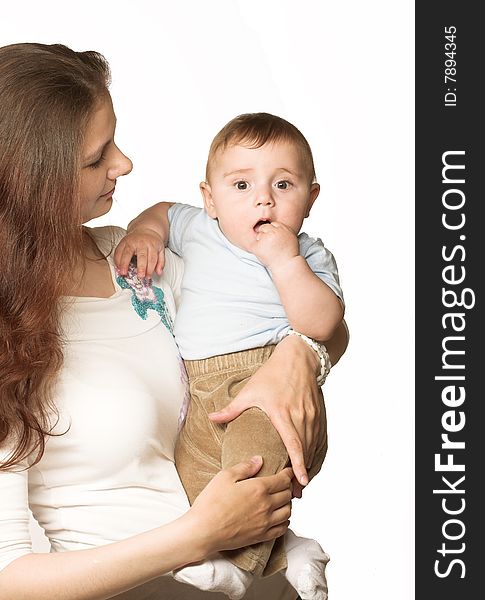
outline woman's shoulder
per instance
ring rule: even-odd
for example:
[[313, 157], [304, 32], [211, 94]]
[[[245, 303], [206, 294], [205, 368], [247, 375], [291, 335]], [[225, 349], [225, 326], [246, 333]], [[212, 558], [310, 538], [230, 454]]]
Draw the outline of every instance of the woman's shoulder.
[[[165, 265], [161, 277], [153, 274], [153, 280], [156, 285], [160, 285], [160, 281], [164, 281], [172, 289], [177, 305], [179, 300], [181, 282], [184, 269], [183, 260], [168, 248], [165, 248]], [[98, 247], [106, 256], [112, 256], [117, 245], [126, 234], [126, 230], [118, 226], [102, 226], [88, 229], [95, 240]]]
[[90, 233], [94, 238], [101, 251], [107, 254], [111, 252], [126, 234], [126, 230], [124, 228], [117, 226], [110, 225], [108, 226], [104, 226], [89, 228]]
[[[88, 229], [95, 240], [99, 248], [108, 255], [113, 252], [117, 245], [126, 234], [126, 230], [119, 226], [110, 225], [90, 228]], [[168, 248], [165, 248], [165, 275], [171, 278], [179, 279], [183, 272], [183, 263], [182, 259]]]

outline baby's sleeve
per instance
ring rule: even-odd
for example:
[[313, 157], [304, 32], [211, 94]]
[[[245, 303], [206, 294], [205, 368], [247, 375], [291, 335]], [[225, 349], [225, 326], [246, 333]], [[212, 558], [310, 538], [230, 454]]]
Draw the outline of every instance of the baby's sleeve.
[[[32, 543], [29, 526], [28, 489], [28, 469], [20, 470], [27, 465], [21, 465], [13, 470], [0, 470], [0, 571], [14, 560], [32, 552]], [[5, 459], [5, 453], [0, 450], [0, 462]]]
[[300, 249], [301, 254], [306, 260], [313, 272], [325, 283], [330, 287], [343, 303], [344, 302], [343, 293], [340, 285], [340, 281], [336, 262], [333, 255], [324, 245], [320, 238], [313, 239], [303, 232], [299, 237]]
[[203, 209], [185, 204], [174, 204], [169, 209], [168, 213], [169, 225], [169, 234], [168, 247], [174, 252], [183, 258], [184, 245], [186, 240], [190, 235], [191, 225], [194, 218], [201, 213]]
[[[174, 301], [174, 313], [179, 306], [181, 290], [181, 286], [184, 268], [183, 260], [176, 254], [169, 249], [165, 253], [165, 265], [163, 270], [162, 277], [171, 289]], [[153, 280], [156, 285], [158, 276], [154, 273]], [[172, 313], [172, 318], [175, 318], [175, 314]]]

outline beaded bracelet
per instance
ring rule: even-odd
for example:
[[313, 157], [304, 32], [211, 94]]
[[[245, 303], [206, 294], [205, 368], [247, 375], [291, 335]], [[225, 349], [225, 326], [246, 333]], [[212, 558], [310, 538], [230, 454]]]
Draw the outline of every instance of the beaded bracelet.
[[296, 335], [304, 341], [308, 345], [318, 354], [321, 364], [321, 370], [319, 375], [317, 378], [317, 385], [321, 386], [323, 385], [330, 370], [332, 366], [327, 350], [324, 344], [317, 341], [303, 334], [292, 329], [288, 329], [287, 335]]

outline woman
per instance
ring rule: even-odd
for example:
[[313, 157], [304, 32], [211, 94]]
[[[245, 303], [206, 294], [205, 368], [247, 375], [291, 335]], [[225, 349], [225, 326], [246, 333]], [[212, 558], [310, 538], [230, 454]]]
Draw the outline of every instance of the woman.
[[[0, 48], [0, 318], [1, 338], [0, 373], [0, 565], [0, 600], [31, 598], [34, 589], [36, 599], [97, 600], [119, 596], [134, 599], [219, 597], [177, 584], [170, 578], [155, 579], [186, 564], [206, 559], [216, 552], [278, 537], [286, 531], [290, 510], [292, 470], [286, 469], [276, 476], [253, 479], [262, 461], [244, 463], [217, 475], [190, 509], [175, 471], [173, 453], [179, 410], [186, 389], [176, 347], [169, 329], [175, 310], [174, 298], [181, 275], [180, 261], [172, 255], [156, 285], [162, 291], [147, 311], [138, 282], [116, 279], [110, 254], [122, 232], [116, 228], [89, 229], [81, 225], [109, 211], [117, 178], [130, 172], [131, 162], [114, 144], [115, 118], [108, 90], [109, 68], [102, 56], [93, 52], [77, 53], [61, 45], [19, 44]], [[299, 480], [314, 450], [316, 399], [315, 377], [321, 368], [315, 353], [294, 335], [280, 343], [271, 360], [254, 376], [232, 408], [232, 416], [255, 404], [266, 411], [283, 437]], [[53, 554], [32, 554], [27, 525], [29, 505], [51, 541]], [[268, 592], [252, 591], [253, 597], [294, 598], [290, 589], [276, 585]], [[329, 350], [334, 364], [346, 347], [346, 333], [342, 329]]]

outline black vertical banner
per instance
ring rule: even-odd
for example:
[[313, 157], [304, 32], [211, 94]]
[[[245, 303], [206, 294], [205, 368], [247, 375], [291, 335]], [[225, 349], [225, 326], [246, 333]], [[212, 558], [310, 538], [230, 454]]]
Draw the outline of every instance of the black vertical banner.
[[483, 22], [478, 14], [479, 2], [416, 3], [416, 388], [416, 600], [465, 600], [482, 596], [481, 579], [485, 566], [482, 538], [484, 527], [485, 422], [483, 418], [485, 358], [483, 315], [483, 279], [485, 275], [485, 228], [483, 179], [485, 175], [483, 77], [485, 56]]

